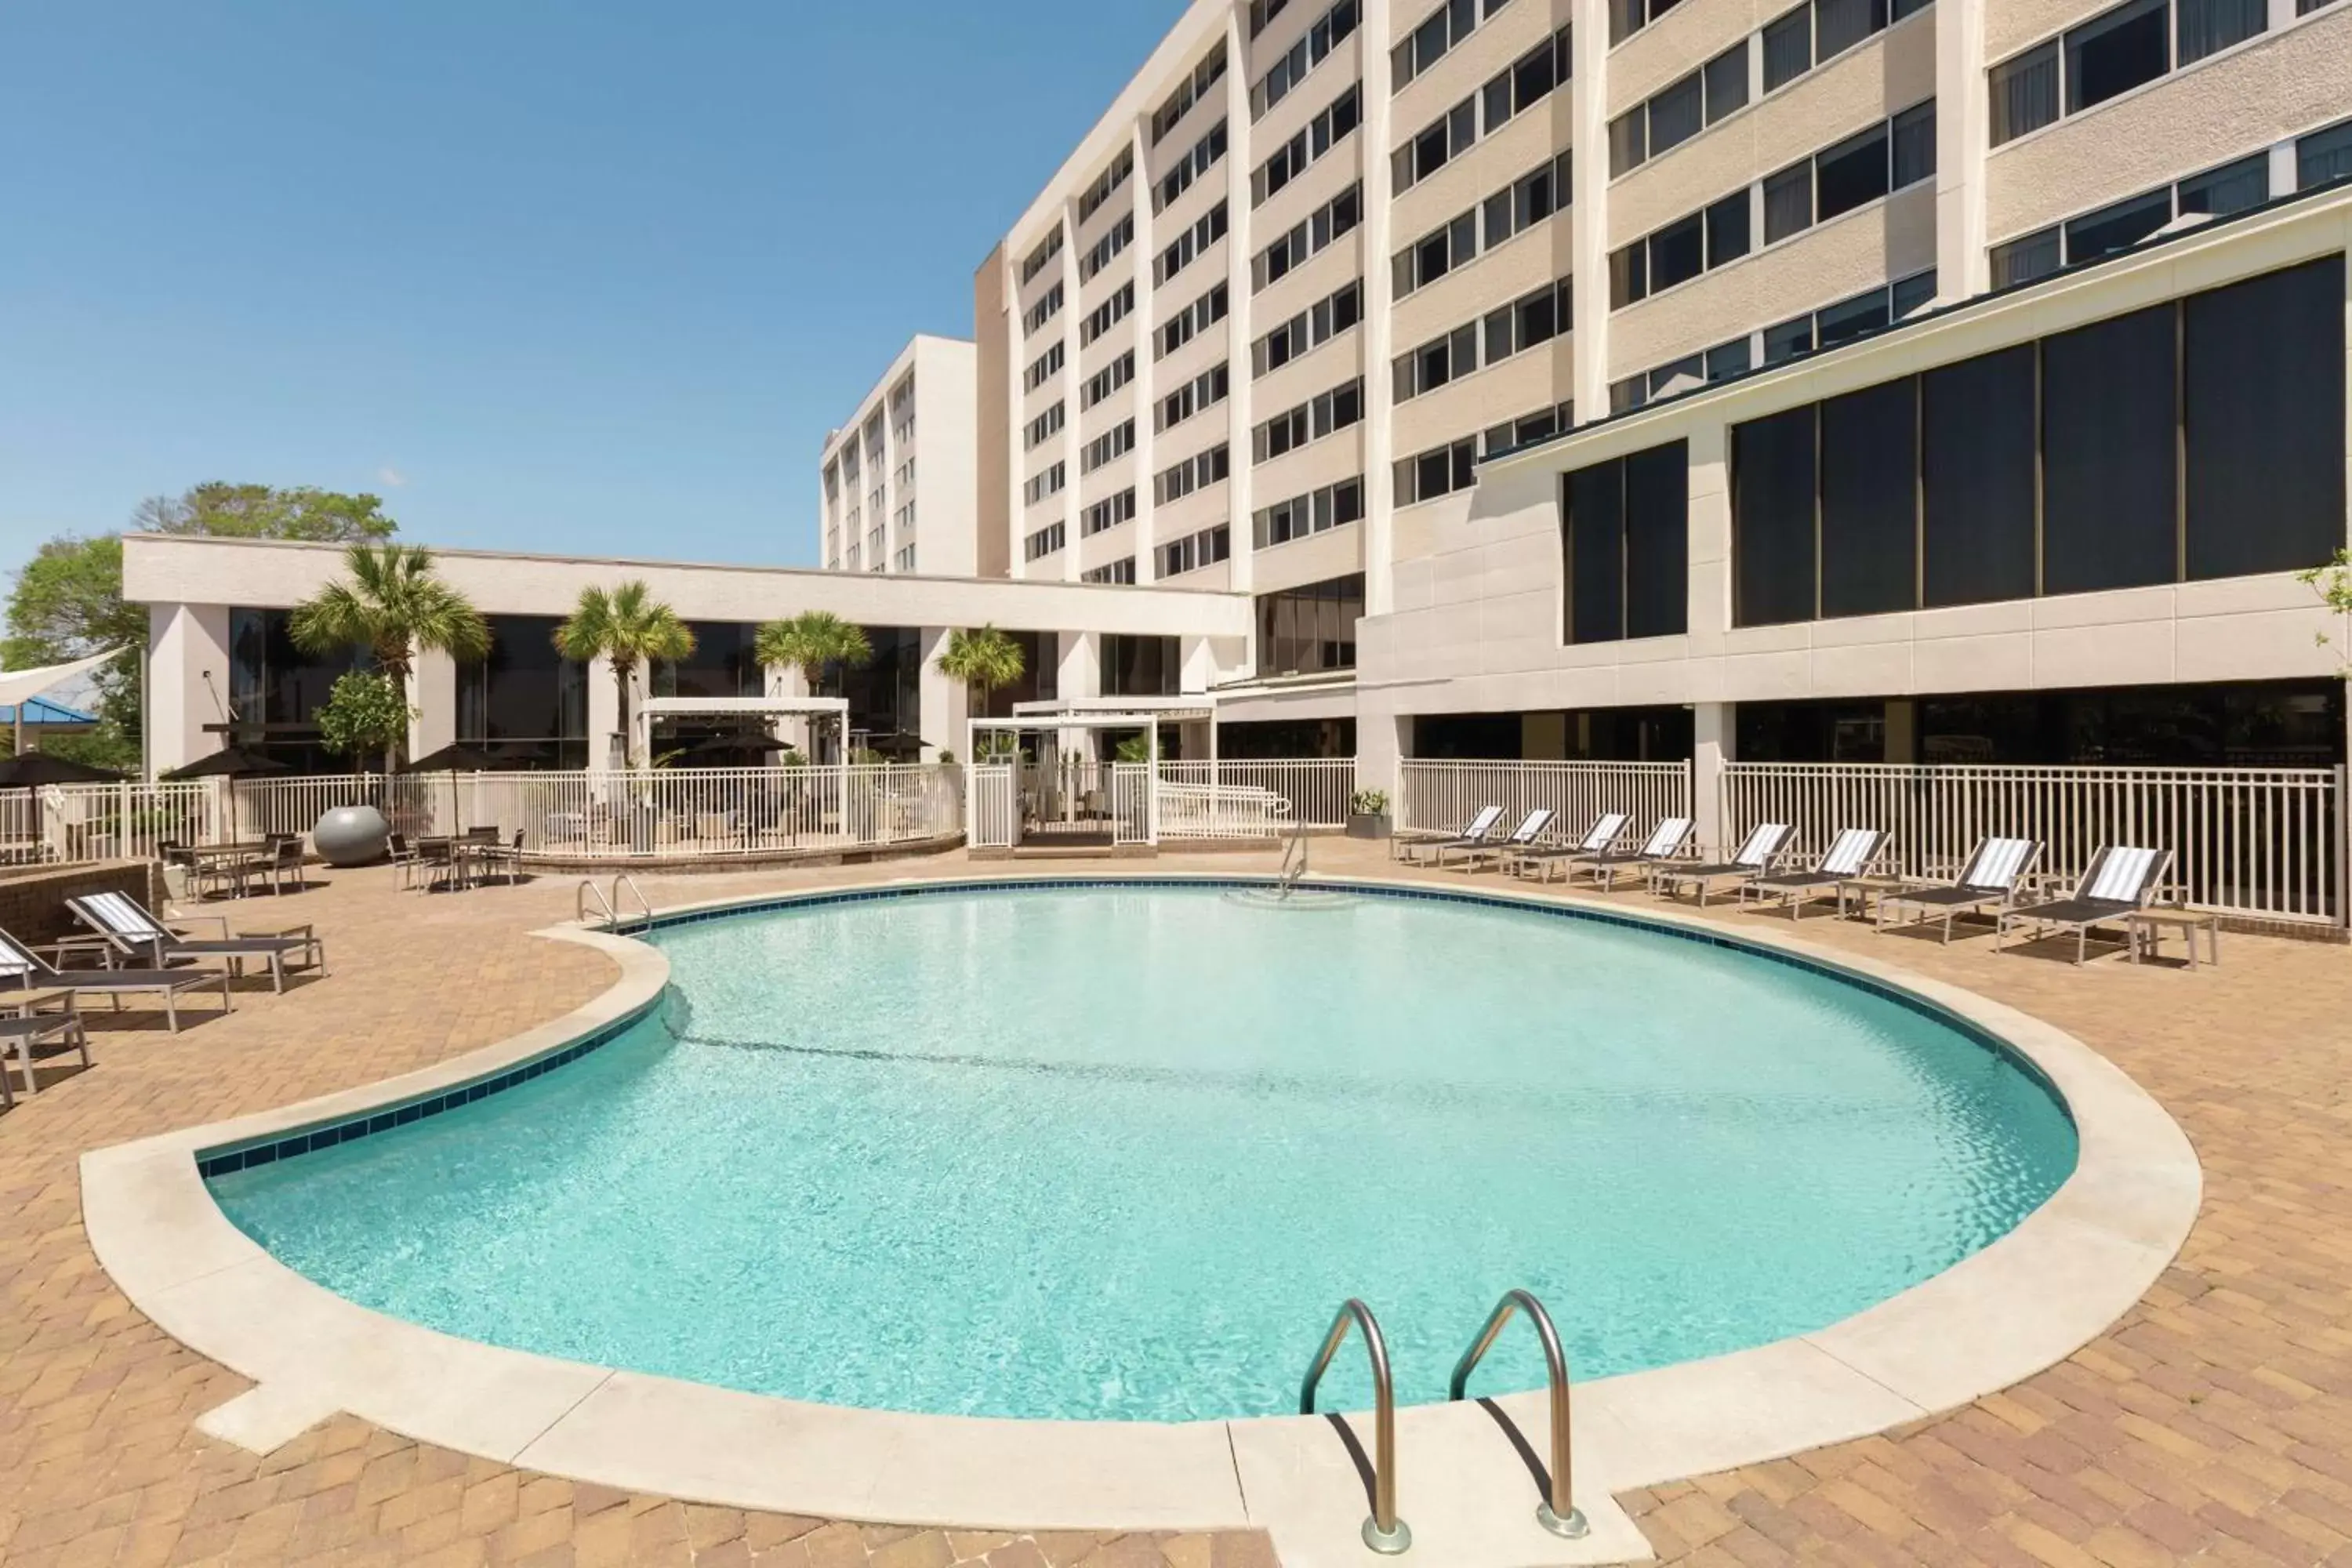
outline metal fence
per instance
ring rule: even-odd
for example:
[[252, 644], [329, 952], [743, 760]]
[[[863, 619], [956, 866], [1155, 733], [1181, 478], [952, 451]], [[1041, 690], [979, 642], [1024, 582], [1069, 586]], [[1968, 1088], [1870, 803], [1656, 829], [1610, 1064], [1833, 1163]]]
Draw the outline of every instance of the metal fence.
[[1722, 770], [1720, 842], [1734, 843], [1758, 822], [1790, 821], [1801, 850], [1818, 851], [1843, 826], [1870, 826], [1891, 832], [1891, 869], [1925, 878], [1948, 876], [1961, 866], [1978, 840], [1990, 834], [2042, 839], [2041, 873], [2063, 879], [2077, 876], [2102, 845], [2113, 843], [2170, 849], [2174, 859], [2162, 899], [2231, 914], [2292, 921], [2345, 923], [2344, 770], [1732, 763]]
[[1691, 767], [1687, 763], [1537, 762], [1464, 762], [1410, 759], [1401, 763], [1393, 823], [1400, 833], [1426, 834], [1456, 831], [1487, 806], [1502, 806], [1506, 832], [1536, 808], [1549, 807], [1556, 814], [1544, 839], [1558, 843], [1582, 832], [1605, 812], [1629, 813], [1628, 833], [1643, 837], [1664, 817], [1693, 815]]
[[[1354, 758], [1300, 759], [1164, 762], [1161, 765], [1162, 784], [1215, 792], [1215, 798], [1231, 804], [1244, 818], [1253, 816], [1265, 802], [1279, 803], [1275, 812], [1285, 826], [1300, 825], [1318, 831], [1344, 829], [1357, 774]], [[1170, 830], [1167, 814], [1163, 811], [1163, 835]]]

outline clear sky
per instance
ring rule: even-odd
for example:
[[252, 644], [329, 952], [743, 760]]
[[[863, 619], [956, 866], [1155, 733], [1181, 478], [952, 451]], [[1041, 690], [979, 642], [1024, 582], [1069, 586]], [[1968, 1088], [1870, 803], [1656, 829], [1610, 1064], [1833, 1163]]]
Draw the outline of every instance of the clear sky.
[[0, 568], [11, 572], [50, 533], [121, 528], [140, 499], [213, 479], [380, 492], [409, 538], [450, 544], [792, 563], [814, 561], [817, 450], [913, 331], [970, 335], [972, 270], [1180, 13], [1181, 0], [76, 0], [7, 5], [0, 22]]

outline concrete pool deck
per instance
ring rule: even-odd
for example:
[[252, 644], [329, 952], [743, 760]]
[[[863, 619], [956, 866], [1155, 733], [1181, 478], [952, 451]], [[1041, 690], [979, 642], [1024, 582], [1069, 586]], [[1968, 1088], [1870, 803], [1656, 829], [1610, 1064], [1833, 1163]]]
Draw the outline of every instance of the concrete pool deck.
[[[127, 1335], [152, 1364], [169, 1363], [186, 1383], [205, 1385], [162, 1414], [152, 1376], [138, 1384], [148, 1396], [132, 1402], [156, 1428], [144, 1435], [158, 1468], [168, 1469], [166, 1455], [183, 1456], [186, 1470], [244, 1478], [211, 1488], [167, 1473], [125, 1494], [84, 1473], [91, 1467], [45, 1467], [47, 1486], [0, 1499], [0, 1546], [13, 1562], [22, 1553], [59, 1553], [84, 1539], [63, 1525], [76, 1509], [95, 1510], [80, 1525], [117, 1513], [122, 1518], [97, 1529], [113, 1531], [118, 1547], [141, 1518], [136, 1503], [176, 1479], [160, 1506], [183, 1505], [177, 1520], [155, 1520], [142, 1540], [159, 1540], [173, 1523], [173, 1551], [201, 1558], [204, 1547], [240, 1539], [217, 1528], [226, 1522], [247, 1533], [236, 1561], [263, 1561], [393, 1540], [394, 1548], [373, 1547], [390, 1558], [408, 1558], [476, 1541], [484, 1553], [562, 1536], [579, 1561], [611, 1553], [614, 1539], [644, 1540], [635, 1560], [656, 1560], [667, 1529], [683, 1549], [689, 1515], [725, 1538], [708, 1542], [719, 1558], [782, 1542], [792, 1523], [747, 1521], [730, 1510], [696, 1510], [530, 1477], [483, 1462], [469, 1463], [401, 1440], [340, 1416], [264, 1461], [226, 1451], [186, 1429], [189, 1415], [223, 1403], [243, 1384], [161, 1338], [88, 1269], [85, 1242], [78, 1264], [70, 1212], [37, 1232], [41, 1254], [59, 1256], [89, 1310], [76, 1321], [61, 1321], [18, 1267], [12, 1283], [20, 1318], [47, 1327], [36, 1344], [10, 1342], [4, 1387], [42, 1394], [33, 1414], [58, 1405], [36, 1425], [58, 1438], [116, 1429], [123, 1400], [110, 1396], [131, 1380], [119, 1370], [112, 1384], [95, 1375], [98, 1348], [121, 1350]], [[301, 1098], [304, 1092], [368, 1081], [540, 1022], [603, 989], [614, 973], [593, 955], [560, 952], [545, 942], [534, 955], [521, 932], [568, 909], [569, 884], [496, 890], [454, 899], [401, 898], [362, 872], [288, 904], [289, 918], [320, 918], [331, 936], [340, 929], [359, 939], [338, 951], [364, 950], [364, 958], [340, 963], [335, 980], [276, 999], [246, 995], [232, 1018], [193, 1030], [179, 1042], [113, 1029], [100, 1030], [100, 1070], [70, 1079], [0, 1122], [0, 1171], [14, 1175], [24, 1142], [16, 1134], [33, 1131], [68, 1168], [55, 1175], [70, 1197], [69, 1144], [79, 1131], [83, 1148], [142, 1132]], [[2194, 1233], [2188, 1256], [2160, 1281], [2126, 1322], [2021, 1389], [1983, 1398], [1952, 1416], [1919, 1423], [1892, 1439], [1877, 1438], [1686, 1486], [1649, 1488], [1638, 1468], [1613, 1468], [1611, 1478], [1664, 1555], [1719, 1554], [1754, 1547], [1760, 1561], [1773, 1550], [1812, 1560], [1805, 1542], [1839, 1542], [1832, 1555], [1868, 1554], [1846, 1538], [1906, 1542], [1891, 1555], [1906, 1562], [1927, 1556], [1920, 1541], [1952, 1542], [1959, 1550], [1932, 1552], [1936, 1558], [2003, 1560], [1993, 1544], [2043, 1540], [2081, 1547], [2055, 1525], [2036, 1521], [2054, 1510], [2080, 1526], [2077, 1535], [2160, 1545], [2158, 1554], [2131, 1560], [2161, 1561], [2160, 1537], [2125, 1521], [2137, 1508], [2147, 1524], [2180, 1534], [2180, 1519], [2219, 1541], [2232, 1535], [2233, 1516], [2247, 1520], [2246, 1530], [2278, 1529], [2268, 1516], [2293, 1498], [2313, 1510], [2328, 1504], [2338, 1489], [2325, 1469], [2315, 1469], [2250, 1510], [2242, 1487], [2213, 1521], [2167, 1496], [2137, 1489], [2138, 1503], [2126, 1503], [2042, 1462], [2056, 1456], [2058, 1440], [2044, 1435], [2063, 1415], [2047, 1414], [2029, 1435], [2019, 1418], [2030, 1390], [2053, 1380], [2069, 1386], [2085, 1366], [2127, 1365], [2120, 1338], [2151, 1310], [2179, 1311], [2177, 1279], [2197, 1255]], [[1843, 957], [1895, 956], [1907, 976], [1948, 977], [2057, 1017], [2068, 1004], [2084, 1021], [2075, 1027], [2095, 1044], [2127, 1058], [2132, 1043], [2210, 1020], [2231, 1027], [2233, 1046], [2250, 1039], [2265, 1054], [2294, 1053], [2299, 1044], [2291, 1036], [2273, 1040], [2268, 1020], [2247, 1016], [2262, 1000], [2319, 1022], [2347, 1001], [2343, 951], [2247, 940], [2233, 942], [2230, 969], [2186, 976], [2159, 969], [2095, 965], [2086, 972], [2011, 954], [1994, 959], [1980, 942], [1944, 952], [1895, 938], [1873, 938], [1816, 919], [1803, 933]], [[810, 1526], [792, 1538], [790, 1562], [861, 1562], [868, 1550], [894, 1553], [891, 1562], [978, 1561], [982, 1552], [1035, 1551], [1035, 1561], [1078, 1561], [1080, 1537], [1066, 1535], [1024, 1543], [944, 1531], [908, 1532]], [[1957, 1475], [1981, 1468], [1980, 1487], [1925, 1473], [1915, 1481], [1898, 1458], [1940, 1431], [1953, 1435], [1988, 1416], [2042, 1458], [2020, 1463], [2072, 1484], [2071, 1503], [2053, 1502], [1998, 1467], [1999, 1442], [1937, 1445], [1958, 1456], [1983, 1449], [1991, 1457], [1952, 1468]], [[1111, 1561], [1208, 1561], [1264, 1549], [1247, 1537], [1133, 1539], [1108, 1543], [1086, 1534], [1082, 1550]], [[650, 890], [659, 904], [715, 893], [836, 885], [908, 874], [908, 868], [878, 867], [844, 872], [708, 881], [681, 879]], [[1375, 849], [1318, 845], [1318, 864], [1336, 870], [1360, 866], [1387, 869]], [[1240, 870], [1248, 861], [1222, 854], [1195, 859], [1164, 858], [1150, 869]], [[415, 1502], [390, 1472], [434, 1468], [433, 1507]], [[1408, 1426], [1404, 1442], [1405, 1515], [1426, 1531], [1414, 1501], [1416, 1438]], [[537, 996], [535, 1010], [478, 984], [484, 964], [498, 965], [499, 984]], [[1730, 1445], [1740, 1439], [1736, 1424], [1715, 1411], [1697, 1428]], [[364, 1521], [353, 1519], [356, 1486], [370, 1469], [385, 1472], [369, 1491]], [[1606, 1383], [1588, 1385], [1583, 1409], [1590, 1418], [1607, 1415]], [[1786, 930], [1786, 922], [1726, 915], [1735, 930]], [[2151, 1395], [2118, 1411], [2144, 1425], [2161, 1400]], [[520, 1499], [528, 1490], [544, 1506], [529, 1513], [535, 1534], [507, 1535], [526, 1521]], [[2325, 1384], [2288, 1374], [2315, 1401], [2333, 1400]], [[18, 1441], [19, 1430], [0, 1426], [0, 1457]], [[134, 1108], [137, 1114], [110, 1116], [93, 1096], [102, 1089], [117, 1112]], [[1597, 1432], [1588, 1444], [1596, 1465], [1610, 1444]], [[171, 1059], [169, 1075], [151, 1076], [149, 1057]], [[1717, 1450], [1723, 1463], [1755, 1455], [1727, 1446]], [[445, 978], [424, 988], [402, 982], [422, 973]], [[488, 1014], [502, 1011], [507, 1029], [483, 1028]], [[2144, 1441], [2128, 1422], [2119, 1450]], [[349, 1483], [303, 1488], [350, 1470]], [[2125, 1380], [2168, 1390], [2178, 1379]], [[2227, 1381], [2215, 1384], [2225, 1405], [2236, 1404]], [[2305, 1175], [2322, 1177], [2327, 1167], [2305, 1160]], [[277, 1411], [276, 1419], [292, 1421], [304, 1414], [299, 1407]], [[259, 905], [246, 917], [263, 924], [270, 910]], [[1910, 1503], [1885, 1500], [1888, 1492], [1926, 1500]], [[144, 1093], [123, 1100], [134, 1075]], [[454, 1028], [452, 1015], [484, 1010]], [[2300, 1048], [2324, 1055], [2325, 1047], [2306, 1037]], [[330, 1038], [313, 1038], [298, 1053], [292, 1043], [314, 1033]], [[933, 874], [951, 867], [930, 861], [919, 869]], [[337, 1496], [315, 1510], [311, 1503], [331, 1490]], [[2189, 1429], [2197, 1431], [2200, 1416], [2183, 1412]], [[1433, 1481], [1424, 1458], [1420, 1474], [1424, 1488]], [[301, 1479], [268, 1486], [262, 1482], [299, 1474]], [[2085, 1498], [2110, 1500], [2085, 1513]], [[1855, 1461], [1843, 1457], [1859, 1449], [1875, 1457]], [[1620, 904], [1636, 910], [1643, 901], [1621, 896]], [[287, 1533], [272, 1547], [264, 1544], [281, 1527]], [[2213, 1224], [2210, 1194], [2202, 1233]], [[469, 1487], [449, 1486], [481, 1470]], [[58, 1384], [61, 1369], [82, 1373]], [[446, 1526], [443, 1501], [457, 1505]], [[177, 1105], [157, 1100], [184, 1090]], [[1867, 1465], [1861, 1481], [1848, 1472]], [[2242, 1219], [2263, 1217], [2260, 1205]], [[469, 1505], [477, 1530], [466, 1526]], [[1436, 1562], [1433, 1550], [1414, 1555]], [[1126, 862], [1115, 869], [1146, 869]]]

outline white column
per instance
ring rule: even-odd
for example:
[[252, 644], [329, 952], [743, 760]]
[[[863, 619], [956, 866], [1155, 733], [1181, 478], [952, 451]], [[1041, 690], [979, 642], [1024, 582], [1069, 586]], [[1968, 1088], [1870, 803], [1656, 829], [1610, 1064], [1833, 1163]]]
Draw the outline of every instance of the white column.
[[1391, 0], [1366, 0], [1361, 26], [1363, 125], [1357, 135], [1363, 163], [1364, 345], [1365, 453], [1363, 547], [1366, 615], [1386, 615], [1393, 609], [1394, 524], [1392, 400], [1392, 252]]
[[585, 671], [588, 702], [589, 766], [593, 770], [621, 765], [620, 717], [613, 668], [610, 660], [601, 657], [589, 663]]
[[1229, 473], [1227, 483], [1230, 589], [1250, 593], [1254, 580], [1254, 542], [1251, 515], [1255, 503], [1251, 431], [1255, 416], [1255, 384], [1251, 375], [1250, 342], [1258, 323], [1251, 289], [1251, 258], [1256, 244], [1249, 177], [1255, 148], [1249, 101], [1250, 52], [1244, 19], [1247, 7], [1235, 4], [1226, 21], [1227, 69], [1225, 100], [1229, 142], [1226, 166], [1228, 316], [1222, 325], [1228, 347], [1231, 386], [1227, 416]]
[[938, 661], [950, 636], [950, 627], [922, 627], [919, 632], [921, 664], [919, 679], [919, 730], [924, 744], [924, 761], [937, 761], [940, 750], [958, 752], [960, 762], [971, 760], [963, 753], [968, 742], [965, 731], [969, 693], [964, 684], [940, 671]]
[[[1101, 674], [1099, 637], [1096, 632], [1057, 632], [1057, 699], [1066, 702], [1101, 696]], [[1092, 755], [1095, 731], [1060, 731], [1056, 747], [1063, 755]]]
[[1135, 477], [1136, 506], [1132, 523], [1137, 584], [1147, 584], [1156, 580], [1156, 531], [1151, 479], [1157, 466], [1155, 404], [1163, 391], [1159, 380], [1156, 336], [1161, 320], [1152, 263], [1160, 244], [1150, 192], [1148, 110], [1138, 117], [1129, 140], [1134, 170], [1124, 195], [1132, 205], [1136, 237], [1128, 249], [1139, 299], [1135, 322], [1136, 374], [1133, 380], [1136, 435], [1132, 468]]
[[1985, 168], [1989, 142], [1989, 96], [1984, 69], [1985, 0], [1939, 0], [1933, 23], [1937, 32], [1937, 300], [1946, 304], [1984, 292], [1990, 286], [1986, 225]]
[[145, 713], [149, 764], [158, 773], [184, 766], [223, 748], [224, 735], [205, 731], [205, 724], [226, 722], [229, 683], [229, 609], [226, 605], [156, 604], [150, 606], [149, 658]]
[[421, 651], [413, 662], [408, 695], [412, 712], [409, 729], [408, 757], [422, 757], [457, 741], [457, 668], [456, 661], [445, 652], [428, 649]]
[[1715, 843], [1724, 835], [1721, 797], [1722, 767], [1735, 759], [1735, 705], [1724, 702], [1704, 702], [1694, 705], [1693, 808], [1696, 836], [1702, 842]]
[[1601, 418], [1608, 414], [1609, 336], [1607, 69], [1609, 28], [1605, 4], [1579, 4], [1572, 28], [1572, 110], [1570, 224], [1575, 418], [1581, 424]]

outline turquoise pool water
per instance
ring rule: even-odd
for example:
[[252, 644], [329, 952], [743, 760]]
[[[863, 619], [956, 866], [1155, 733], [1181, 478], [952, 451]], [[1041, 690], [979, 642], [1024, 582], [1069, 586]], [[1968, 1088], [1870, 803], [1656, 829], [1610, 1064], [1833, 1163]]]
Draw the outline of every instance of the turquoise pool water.
[[[442, 1115], [211, 1182], [229, 1216], [292, 1268], [361, 1303], [453, 1333], [530, 1351], [807, 1399], [895, 1409], [1021, 1416], [1171, 1420], [1284, 1412], [1339, 1300], [1361, 1295], [1382, 1321], [1403, 1400], [1440, 1400], [1452, 1363], [1505, 1288], [1532, 1287], [1554, 1311], [1579, 1380], [1726, 1352], [1827, 1325], [1938, 1271], [2010, 1229], [2072, 1172], [2075, 1138], [2053, 1096], [1997, 1049], [1931, 1013], [1805, 968], [1641, 928], [1475, 904], [1374, 897], [1315, 913], [1245, 908], [1208, 889], [945, 892], [747, 915], [660, 932], [675, 977], [665, 1012], [560, 1070]], [[1539, 1386], [1531, 1335], [1512, 1330], [1481, 1386]], [[1366, 1402], [1362, 1355], [1351, 1347], [1334, 1373], [1333, 1398]]]

